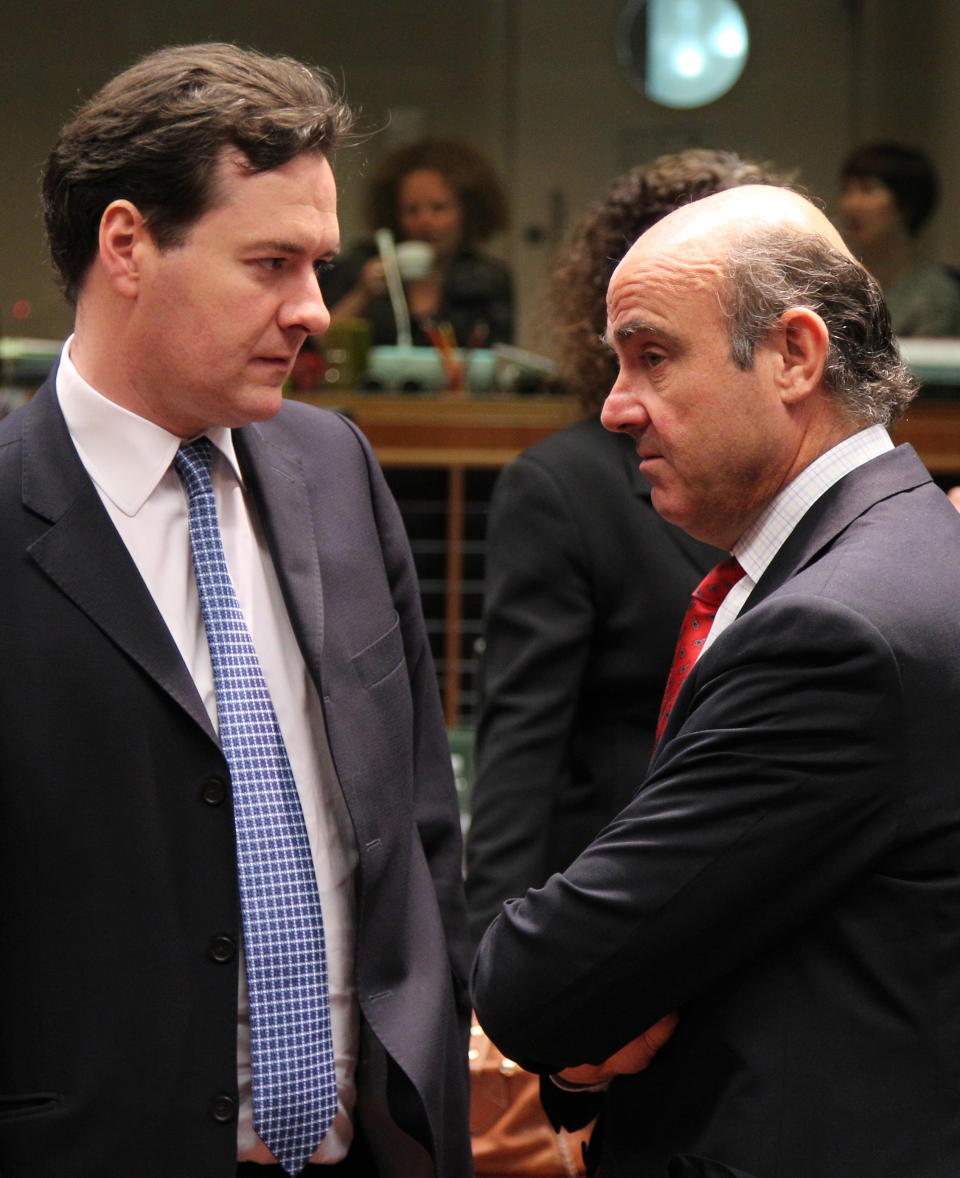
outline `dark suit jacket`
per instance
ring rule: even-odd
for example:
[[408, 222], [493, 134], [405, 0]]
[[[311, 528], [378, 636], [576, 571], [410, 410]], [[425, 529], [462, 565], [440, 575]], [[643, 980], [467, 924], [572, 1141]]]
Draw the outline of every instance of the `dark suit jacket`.
[[[211, 938], [241, 932], [227, 768], [199, 696], [159, 613], [75, 453], [49, 382], [28, 406], [0, 422], [0, 1165], [1, 1178], [217, 1178], [235, 1173], [237, 963], [208, 955]], [[470, 1173], [465, 1063], [467, 942], [461, 885], [459, 823], [437, 690], [421, 618], [418, 588], [400, 517], [364, 438], [340, 416], [288, 403], [274, 421], [235, 432], [238, 457], [266, 534], [301, 649], [323, 701], [330, 745], [359, 846], [356, 980], [363, 1019], [358, 1088], [372, 1125], [385, 1110], [435, 1156], [438, 1176]]]
[[[487, 934], [476, 960], [474, 1003], [482, 1023], [505, 1053], [542, 1072], [604, 1059], [669, 1010], [679, 1010], [679, 1029], [646, 1072], [615, 1080], [603, 1098], [602, 1178], [733, 1171], [760, 1178], [953, 1178], [960, 1169], [960, 519], [907, 446], [852, 471], [815, 504], [774, 559], [739, 618], [707, 650], [686, 681], [655, 759], [634, 798], [566, 873], [509, 906]], [[598, 1098], [560, 1094], [547, 1093], [555, 1115], [585, 1120]]]
[[477, 730], [476, 771], [468, 845], [467, 892], [472, 934], [477, 942], [504, 902], [566, 867], [634, 793], [636, 767], [649, 761], [660, 703], [681, 620], [694, 586], [723, 555], [664, 522], [651, 506], [649, 485], [639, 472], [634, 442], [604, 429], [596, 415], [571, 426], [530, 447], [500, 475], [492, 498], [488, 525], [483, 706]]

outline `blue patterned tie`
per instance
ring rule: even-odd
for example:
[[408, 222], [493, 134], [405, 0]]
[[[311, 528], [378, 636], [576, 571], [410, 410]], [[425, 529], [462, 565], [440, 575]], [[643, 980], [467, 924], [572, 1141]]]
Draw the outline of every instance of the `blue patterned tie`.
[[190, 542], [214, 676], [220, 741], [231, 775], [249, 998], [255, 1130], [287, 1172], [296, 1175], [306, 1164], [330, 1126], [337, 1108], [337, 1098], [323, 927], [318, 888], [299, 797], [267, 686], [226, 565], [210, 473], [214, 445], [205, 437], [180, 447], [173, 464], [188, 494]]

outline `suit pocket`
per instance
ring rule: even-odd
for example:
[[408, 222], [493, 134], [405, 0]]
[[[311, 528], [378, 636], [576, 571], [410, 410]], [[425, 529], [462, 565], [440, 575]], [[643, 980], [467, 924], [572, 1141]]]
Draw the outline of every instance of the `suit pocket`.
[[54, 1111], [62, 1104], [62, 1095], [55, 1093], [25, 1093], [27, 1094], [0, 1095], [0, 1122], [15, 1119], [21, 1119]]
[[395, 613], [393, 626], [381, 637], [353, 656], [352, 663], [365, 689], [370, 689], [394, 672], [404, 662], [404, 653], [399, 618]]

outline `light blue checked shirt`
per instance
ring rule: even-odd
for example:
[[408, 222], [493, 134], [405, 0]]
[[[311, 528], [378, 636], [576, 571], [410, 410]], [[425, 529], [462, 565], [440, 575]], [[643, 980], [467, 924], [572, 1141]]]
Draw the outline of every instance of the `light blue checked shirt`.
[[810, 507], [832, 486], [848, 473], [883, 453], [893, 449], [893, 443], [885, 427], [875, 425], [866, 428], [840, 442], [810, 464], [772, 500], [732, 548], [732, 553], [738, 560], [745, 574], [730, 591], [718, 610], [710, 632], [699, 653], [698, 658], [738, 615], [749, 595], [779, 550]]

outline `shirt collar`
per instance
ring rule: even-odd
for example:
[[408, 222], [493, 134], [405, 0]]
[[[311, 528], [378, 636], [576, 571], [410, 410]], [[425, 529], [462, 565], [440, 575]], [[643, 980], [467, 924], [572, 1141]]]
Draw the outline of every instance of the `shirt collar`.
[[886, 428], [874, 424], [846, 438], [812, 462], [770, 502], [731, 550], [753, 584], [757, 583], [777, 552], [811, 506], [832, 486], [848, 473], [883, 453], [893, 449], [893, 443]]
[[[153, 493], [170, 467], [182, 439], [154, 423], [128, 410], [100, 394], [79, 375], [70, 357], [71, 335], [64, 344], [56, 379], [57, 396], [71, 436], [86, 469], [100, 490], [127, 516], [134, 517]], [[228, 461], [242, 486], [243, 482], [230, 429], [215, 426], [205, 433]]]

